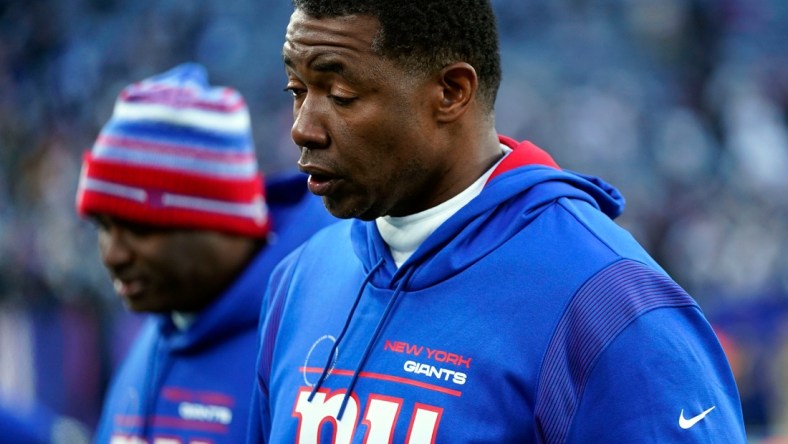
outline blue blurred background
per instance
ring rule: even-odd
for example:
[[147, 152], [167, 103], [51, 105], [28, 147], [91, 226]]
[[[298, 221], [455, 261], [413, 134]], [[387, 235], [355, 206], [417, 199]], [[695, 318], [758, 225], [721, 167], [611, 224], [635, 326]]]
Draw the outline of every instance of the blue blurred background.
[[[726, 346], [738, 383], [751, 442], [788, 442], [788, 236], [788, 1], [776, 0], [493, 0], [500, 24], [504, 78], [497, 104], [497, 125], [502, 134], [533, 141], [552, 153], [563, 167], [598, 175], [619, 187], [629, 202], [621, 221], [699, 302]], [[19, 410], [43, 410], [77, 420], [89, 432], [96, 423], [104, 390], [140, 320], [124, 312], [99, 263], [92, 226], [75, 218], [74, 199], [81, 157], [110, 115], [114, 99], [123, 86], [192, 59], [208, 66], [212, 83], [234, 86], [244, 94], [252, 112], [257, 148], [264, 171], [270, 174], [292, 167], [298, 154], [290, 139], [291, 99], [286, 92], [280, 50], [291, 6], [288, 0], [0, 0], [0, 402]]]

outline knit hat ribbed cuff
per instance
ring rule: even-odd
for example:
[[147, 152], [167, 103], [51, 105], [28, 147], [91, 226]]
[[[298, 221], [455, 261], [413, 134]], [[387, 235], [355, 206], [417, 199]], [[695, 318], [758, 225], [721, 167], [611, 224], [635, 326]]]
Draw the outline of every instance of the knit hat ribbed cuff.
[[77, 212], [84, 217], [94, 214], [106, 214], [131, 221], [165, 227], [210, 229], [240, 234], [253, 237], [264, 237], [269, 230], [268, 210], [263, 192], [262, 177], [258, 175], [249, 180], [219, 180], [180, 173], [176, 173], [104, 161], [93, 158], [90, 153], [85, 153], [77, 200]]

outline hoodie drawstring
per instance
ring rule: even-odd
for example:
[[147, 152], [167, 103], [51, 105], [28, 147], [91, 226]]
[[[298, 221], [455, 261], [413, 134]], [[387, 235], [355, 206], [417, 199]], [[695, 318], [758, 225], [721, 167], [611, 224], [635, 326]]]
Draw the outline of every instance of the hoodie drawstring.
[[338, 413], [337, 420], [341, 421], [349, 399], [359, 377], [360, 373], [365, 365], [367, 360], [385, 325], [400, 295], [405, 284], [409, 279], [414, 269], [411, 268], [402, 279], [396, 288], [385, 309], [371, 338], [368, 343], [353, 375], [350, 383], [344, 397]]
[[321, 387], [328, 375], [333, 358], [338, 349], [339, 345], [347, 331], [352, 318], [359, 303], [364, 290], [374, 274], [384, 263], [384, 259], [382, 257], [370, 270], [363, 281], [343, 327], [330, 352], [326, 363], [319, 379], [313, 387], [307, 402], [311, 402], [317, 392]]

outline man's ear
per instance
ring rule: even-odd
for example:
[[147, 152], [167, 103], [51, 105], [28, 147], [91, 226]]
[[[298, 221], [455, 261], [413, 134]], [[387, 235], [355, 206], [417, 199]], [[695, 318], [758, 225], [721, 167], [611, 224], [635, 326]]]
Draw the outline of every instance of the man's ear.
[[470, 64], [463, 62], [457, 62], [446, 66], [439, 73], [439, 81], [441, 89], [440, 102], [436, 110], [438, 123], [449, 123], [456, 120], [465, 113], [474, 99], [477, 92], [478, 84], [478, 79], [475, 70]]

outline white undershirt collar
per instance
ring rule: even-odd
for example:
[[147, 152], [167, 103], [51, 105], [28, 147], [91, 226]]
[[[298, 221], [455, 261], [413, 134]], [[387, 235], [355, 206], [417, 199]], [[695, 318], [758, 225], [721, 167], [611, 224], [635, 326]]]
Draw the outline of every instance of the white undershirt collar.
[[[487, 180], [503, 158], [502, 158], [466, 189], [450, 199], [434, 207], [415, 214], [400, 217], [384, 216], [375, 220], [376, 225], [383, 239], [389, 247], [397, 267], [401, 266], [416, 250], [439, 226], [481, 193]], [[507, 154], [511, 152], [511, 148], [501, 144], [502, 150]]]
[[196, 313], [174, 311], [171, 314], [171, 318], [174, 324], [179, 331], [185, 331], [193, 324], [197, 317]]

